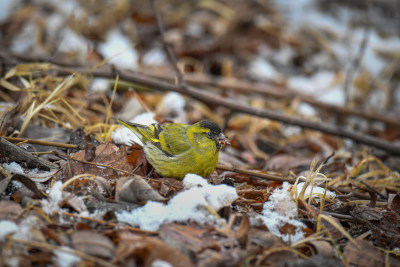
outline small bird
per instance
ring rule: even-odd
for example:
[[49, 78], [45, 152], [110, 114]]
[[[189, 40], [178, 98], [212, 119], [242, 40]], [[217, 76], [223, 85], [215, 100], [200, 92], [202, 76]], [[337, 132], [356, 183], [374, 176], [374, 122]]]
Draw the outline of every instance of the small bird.
[[192, 125], [188, 125], [180, 123], [172, 123], [167, 125], [153, 124], [148, 126], [129, 122], [118, 119], [118, 122], [130, 129], [143, 143], [146, 157], [151, 164], [161, 176], [179, 179], [183, 179], [187, 173], [193, 173], [205, 177], [213, 173], [217, 166], [219, 151], [222, 144], [230, 144], [228, 139], [222, 132], [220, 128], [216, 123], [206, 120], [198, 122]]

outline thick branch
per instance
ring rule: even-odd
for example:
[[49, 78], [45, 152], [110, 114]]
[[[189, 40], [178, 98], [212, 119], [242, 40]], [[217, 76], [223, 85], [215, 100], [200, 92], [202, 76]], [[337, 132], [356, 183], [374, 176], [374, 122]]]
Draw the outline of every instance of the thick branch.
[[[251, 93], [258, 94], [279, 99], [289, 99], [297, 98], [304, 102], [323, 110], [335, 113], [340, 116], [349, 116], [347, 115], [355, 116], [372, 121], [378, 121], [396, 127], [400, 127], [400, 120], [382, 115], [370, 113], [362, 110], [354, 109], [349, 108], [323, 102], [316, 100], [313, 96], [295, 91], [289, 88], [285, 88], [263, 83], [252, 83], [232, 78], [224, 78], [201, 74], [186, 73], [184, 79], [188, 83], [195, 86], [203, 86], [205, 85], [220, 88], [225, 90], [229, 89], [235, 91], [248, 94]], [[172, 75], [158, 72], [154, 72], [145, 70], [147, 71], [140, 71], [145, 75], [169, 81], [173, 81], [174, 79]]]
[[[71, 67], [66, 68], [57, 67], [58, 75], [68, 75], [72, 72], [79, 72], [96, 77], [114, 78], [117, 72], [121, 80], [147, 86], [156, 90], [163, 91], [173, 91], [190, 96], [200, 101], [207, 103], [225, 107], [235, 111], [282, 122], [288, 124], [318, 131], [332, 135], [351, 139], [357, 142], [375, 147], [386, 151], [395, 155], [400, 155], [400, 146], [369, 135], [366, 135], [342, 128], [337, 127], [323, 123], [308, 121], [303, 120], [303, 119], [282, 114], [269, 110], [254, 108], [242, 103], [238, 103], [228, 98], [224, 98], [204, 91], [192, 86], [185, 86], [184, 90], [180, 85], [176, 85], [162, 81], [137, 73], [124, 71], [116, 71], [112, 69], [97, 69], [93, 71], [89, 71], [85, 68], [81, 67]], [[9, 56], [2, 54], [2, 58], [9, 58]]]
[[[400, 155], [400, 146], [375, 137], [356, 132], [346, 129], [333, 126], [318, 122], [306, 121], [300, 118], [295, 117], [279, 113], [269, 110], [254, 108], [242, 103], [238, 103], [228, 98], [219, 96], [196, 88], [192, 86], [188, 86], [183, 90], [179, 85], [175, 85], [139, 74], [125, 71], [119, 71], [119, 76], [122, 80], [146, 86], [161, 91], [173, 91], [190, 96], [200, 101], [207, 103], [225, 107], [235, 111], [282, 122], [288, 124], [318, 131], [328, 134], [351, 139], [357, 142], [375, 147], [386, 151], [391, 154]], [[113, 78], [115, 75], [115, 71], [100, 69], [95, 70], [89, 73], [85, 68], [75, 68], [74, 71], [88, 74], [97, 77]], [[65, 75], [70, 74], [70, 71], [59, 67], [59, 75]]]
[[19, 147], [0, 137], [0, 153], [4, 159], [8, 162], [12, 162], [25, 163], [28, 167], [33, 168], [37, 168], [43, 170], [47, 170], [47, 171], [51, 169], [51, 167], [55, 167], [49, 162], [47, 162], [34, 156], [30, 153]]
[[[232, 78], [223, 78], [209, 75], [186, 73], [183, 80], [194, 86], [202, 86], [206, 85], [224, 89], [230, 88], [229, 89], [247, 94], [254, 93], [280, 99], [288, 99], [297, 98], [304, 102], [317, 107], [342, 116], [352, 115], [369, 120], [382, 122], [395, 127], [400, 127], [400, 120], [392, 117], [388, 117], [383, 115], [370, 113], [366, 111], [348, 108], [322, 102], [314, 99], [313, 96], [301, 93], [288, 88], [284, 88], [262, 83], [252, 83]], [[0, 51], [0, 57], [4, 59], [6, 64], [17, 64], [21, 61], [26, 62], [49, 62], [59, 66], [70, 67], [71, 69], [84, 68], [84, 66], [59, 60], [50, 59], [46, 57], [34, 56], [12, 53], [10, 52]], [[170, 74], [157, 73], [149, 71], [141, 71], [144, 75], [174, 82], [175, 78]]]

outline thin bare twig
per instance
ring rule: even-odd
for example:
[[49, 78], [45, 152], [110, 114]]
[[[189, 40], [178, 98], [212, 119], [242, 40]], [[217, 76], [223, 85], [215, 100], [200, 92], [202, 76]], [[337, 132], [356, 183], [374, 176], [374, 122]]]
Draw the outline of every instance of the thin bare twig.
[[350, 64], [349, 65], [346, 75], [344, 86], [345, 99], [345, 103], [349, 104], [349, 88], [350, 84], [353, 80], [354, 73], [356, 73], [359, 68], [360, 64], [365, 52], [368, 43], [370, 32], [370, 19], [369, 17], [370, 3], [371, 2], [367, 1], [367, 9], [363, 12], [365, 12], [365, 16], [366, 24], [363, 35], [363, 38], [360, 44], [360, 46], [357, 54]]
[[9, 137], [2, 137], [8, 141], [13, 142], [20, 142], [32, 144], [36, 144], [46, 146], [60, 147], [64, 148], [77, 149], [83, 149], [83, 146], [79, 145], [62, 143], [56, 142], [51, 142], [42, 140], [32, 139], [21, 138]]
[[181, 86], [184, 90], [185, 86], [185, 83], [183, 77], [183, 75], [178, 66], [177, 58], [176, 58], [175, 54], [172, 49], [171, 45], [166, 41], [165, 36], [164, 26], [160, 15], [156, 7], [156, 0], [150, 0], [151, 5], [154, 15], [155, 16], [161, 39], [164, 49], [165, 50], [172, 65], [176, 74], [177, 82], [177, 84]]
[[[268, 174], [255, 171], [240, 169], [235, 167], [231, 167], [222, 165], [218, 165], [217, 168], [218, 169], [240, 173], [264, 179], [281, 182], [288, 182], [292, 184], [294, 184], [296, 180], [296, 179], [288, 177], [275, 175]], [[340, 188], [332, 186], [327, 186], [328, 190], [339, 192], [343, 194], [347, 194], [352, 193], [352, 195], [361, 199], [370, 199], [370, 195], [363, 194], [347, 188]], [[326, 185], [321, 185], [322, 188]]]

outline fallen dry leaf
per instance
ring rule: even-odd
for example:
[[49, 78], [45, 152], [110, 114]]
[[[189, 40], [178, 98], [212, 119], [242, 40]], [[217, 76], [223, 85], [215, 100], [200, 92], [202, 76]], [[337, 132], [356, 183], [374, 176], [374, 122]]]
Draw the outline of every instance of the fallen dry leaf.
[[343, 256], [345, 260], [346, 266], [364, 266], [369, 267], [384, 266], [385, 264], [384, 257], [381, 251], [380, 251], [373, 246], [372, 243], [365, 240], [356, 240], [356, 244], [349, 242], [344, 249]]
[[[117, 181], [116, 194], [116, 200], [128, 202], [133, 203], [139, 203], [150, 200], [155, 201], [162, 201], [166, 200], [158, 192], [152, 188], [146, 180], [141, 177], [136, 175], [133, 175], [122, 178]], [[118, 184], [122, 183], [122, 185]]]
[[115, 249], [114, 245], [109, 238], [102, 234], [101, 234], [96, 231], [86, 230], [79, 230], [81, 231], [76, 231], [71, 234], [72, 244], [75, 249], [90, 255], [97, 256], [110, 259], [114, 256], [114, 251]]

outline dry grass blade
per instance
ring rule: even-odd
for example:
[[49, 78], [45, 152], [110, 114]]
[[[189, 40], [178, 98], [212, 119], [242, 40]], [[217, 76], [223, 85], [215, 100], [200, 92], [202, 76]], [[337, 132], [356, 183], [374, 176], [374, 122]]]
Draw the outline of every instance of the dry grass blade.
[[80, 74], [76, 74], [68, 77], [54, 89], [52, 93], [41, 103], [37, 106], [36, 105], [36, 101], [33, 101], [29, 108], [28, 109], [25, 115], [26, 117], [20, 131], [19, 136], [19, 137], [23, 134], [32, 118], [40, 111], [46, 107], [47, 105], [52, 104], [59, 100], [59, 99], [56, 98], [63, 92], [68, 89], [73, 85], [76, 84], [80, 76]]
[[351, 242], [357, 247], [358, 247], [358, 245], [357, 243], [343, 227], [337, 223], [331, 218], [328, 216], [321, 214], [319, 214], [317, 220], [317, 232], [321, 231], [321, 228], [324, 226], [321, 224], [321, 220], [323, 219], [327, 221], [334, 227], [339, 231]]

